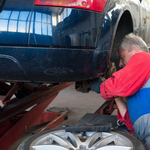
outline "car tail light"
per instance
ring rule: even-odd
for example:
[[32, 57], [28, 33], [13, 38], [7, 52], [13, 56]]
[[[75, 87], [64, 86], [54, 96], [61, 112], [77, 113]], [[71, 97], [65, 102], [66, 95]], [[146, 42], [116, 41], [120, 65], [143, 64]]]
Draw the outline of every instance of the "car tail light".
[[105, 6], [107, 0], [35, 0], [35, 5], [46, 5], [55, 6], [68, 7], [75, 8], [86, 9], [96, 11], [103, 12], [103, 10]]

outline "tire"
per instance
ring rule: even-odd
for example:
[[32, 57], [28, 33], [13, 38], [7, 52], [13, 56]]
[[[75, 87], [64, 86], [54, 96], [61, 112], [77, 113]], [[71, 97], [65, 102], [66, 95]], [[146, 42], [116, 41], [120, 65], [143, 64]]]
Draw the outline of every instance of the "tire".
[[[84, 150], [99, 150], [99, 149], [104, 148], [102, 149], [113, 150], [124, 150], [131, 149], [127, 147], [129, 147], [133, 150], [145, 150], [145, 149], [141, 142], [139, 141], [134, 137], [122, 131], [117, 131], [108, 133], [106, 132], [84, 132], [75, 133], [65, 132], [65, 128], [60, 128], [62, 129], [58, 129], [50, 130], [40, 133], [34, 135], [27, 139], [19, 145], [18, 149], [16, 150], [33, 150], [32, 146], [36, 146], [34, 150], [42, 150], [46, 149], [53, 150], [75, 150], [79, 149]], [[100, 142], [101, 140], [101, 144], [100, 144], [100, 143], [96, 145], [96, 143]], [[102, 147], [100, 148], [99, 144]], [[46, 147], [49, 146], [49, 148]]]

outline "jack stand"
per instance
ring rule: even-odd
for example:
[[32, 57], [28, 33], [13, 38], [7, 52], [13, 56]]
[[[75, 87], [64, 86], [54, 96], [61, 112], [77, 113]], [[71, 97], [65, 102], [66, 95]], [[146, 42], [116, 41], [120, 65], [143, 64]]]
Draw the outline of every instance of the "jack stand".
[[114, 100], [110, 101], [107, 101], [103, 103], [100, 107], [101, 108], [97, 108], [99, 109], [94, 113], [99, 114], [106, 114], [111, 115], [116, 108], [117, 110], [117, 107]]

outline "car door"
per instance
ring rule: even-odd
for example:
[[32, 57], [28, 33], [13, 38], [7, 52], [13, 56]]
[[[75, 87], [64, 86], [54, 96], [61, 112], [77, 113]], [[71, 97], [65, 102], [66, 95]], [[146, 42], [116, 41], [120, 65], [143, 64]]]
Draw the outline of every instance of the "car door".
[[141, 22], [140, 17], [140, 0], [129, 0], [131, 14], [132, 16], [134, 29], [134, 33], [140, 35], [141, 34], [140, 23]]
[[13, 46], [26, 45], [28, 44], [28, 36], [30, 24], [31, 13], [34, 2], [34, 0], [0, 0], [0, 45], [5, 45], [9, 46], [9, 45]]
[[149, 47], [150, 45], [150, 37], [149, 39], [150, 31], [150, 1], [148, 0], [141, 0], [141, 27], [142, 31], [141, 29], [142, 33], [142, 37], [148, 45]]
[[141, 18], [140, 19], [141, 23], [140, 21], [141, 25], [140, 27], [141, 29], [141, 37], [144, 38], [142, 39], [146, 41], [146, 26], [147, 22], [146, 17], [146, 2], [144, 0], [140, 0], [140, 4], [141, 2], [140, 7], [140, 16]]

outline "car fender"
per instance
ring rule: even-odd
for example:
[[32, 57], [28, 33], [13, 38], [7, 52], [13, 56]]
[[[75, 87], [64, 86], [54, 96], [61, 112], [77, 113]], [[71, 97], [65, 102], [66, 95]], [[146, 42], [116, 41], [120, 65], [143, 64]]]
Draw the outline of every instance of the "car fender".
[[[118, 26], [120, 20], [125, 11], [129, 11], [130, 15], [131, 13], [131, 9], [128, 3], [124, 1], [124, 3], [123, 3], [119, 1], [114, 1], [112, 4], [112, 0], [108, 5], [108, 2], [105, 10], [107, 10], [104, 13], [103, 21], [101, 25], [101, 28], [99, 38], [97, 44], [99, 46], [97, 46], [99, 50], [105, 50], [110, 51], [112, 47], [115, 36]], [[105, 44], [100, 44], [103, 43]]]
[[[113, 52], [113, 57], [118, 58], [119, 56], [118, 57], [116, 46], [115, 49], [116, 52], [113, 51], [114, 47], [115, 42], [116, 43], [115, 39], [117, 31], [119, 27], [119, 23], [124, 20], [120, 20], [123, 18], [124, 14], [130, 15], [131, 16], [130, 25], [131, 27], [126, 30], [127, 32], [122, 34], [124, 34], [124, 35], [128, 33], [129, 31], [129, 33], [134, 31], [133, 18], [131, 8], [129, 4], [125, 1], [122, 2], [118, 1], [114, 1], [114, 3], [110, 2], [109, 5], [107, 2], [106, 11], [104, 13], [104, 17], [101, 28], [100, 33], [97, 50], [99, 50], [105, 52], [107, 51], [107, 57], [106, 64], [108, 64], [110, 59], [112, 61], [112, 59], [111, 58]], [[118, 61], [116, 61], [115, 64], [118, 64]], [[120, 41], [117, 42], [120, 43]]]

